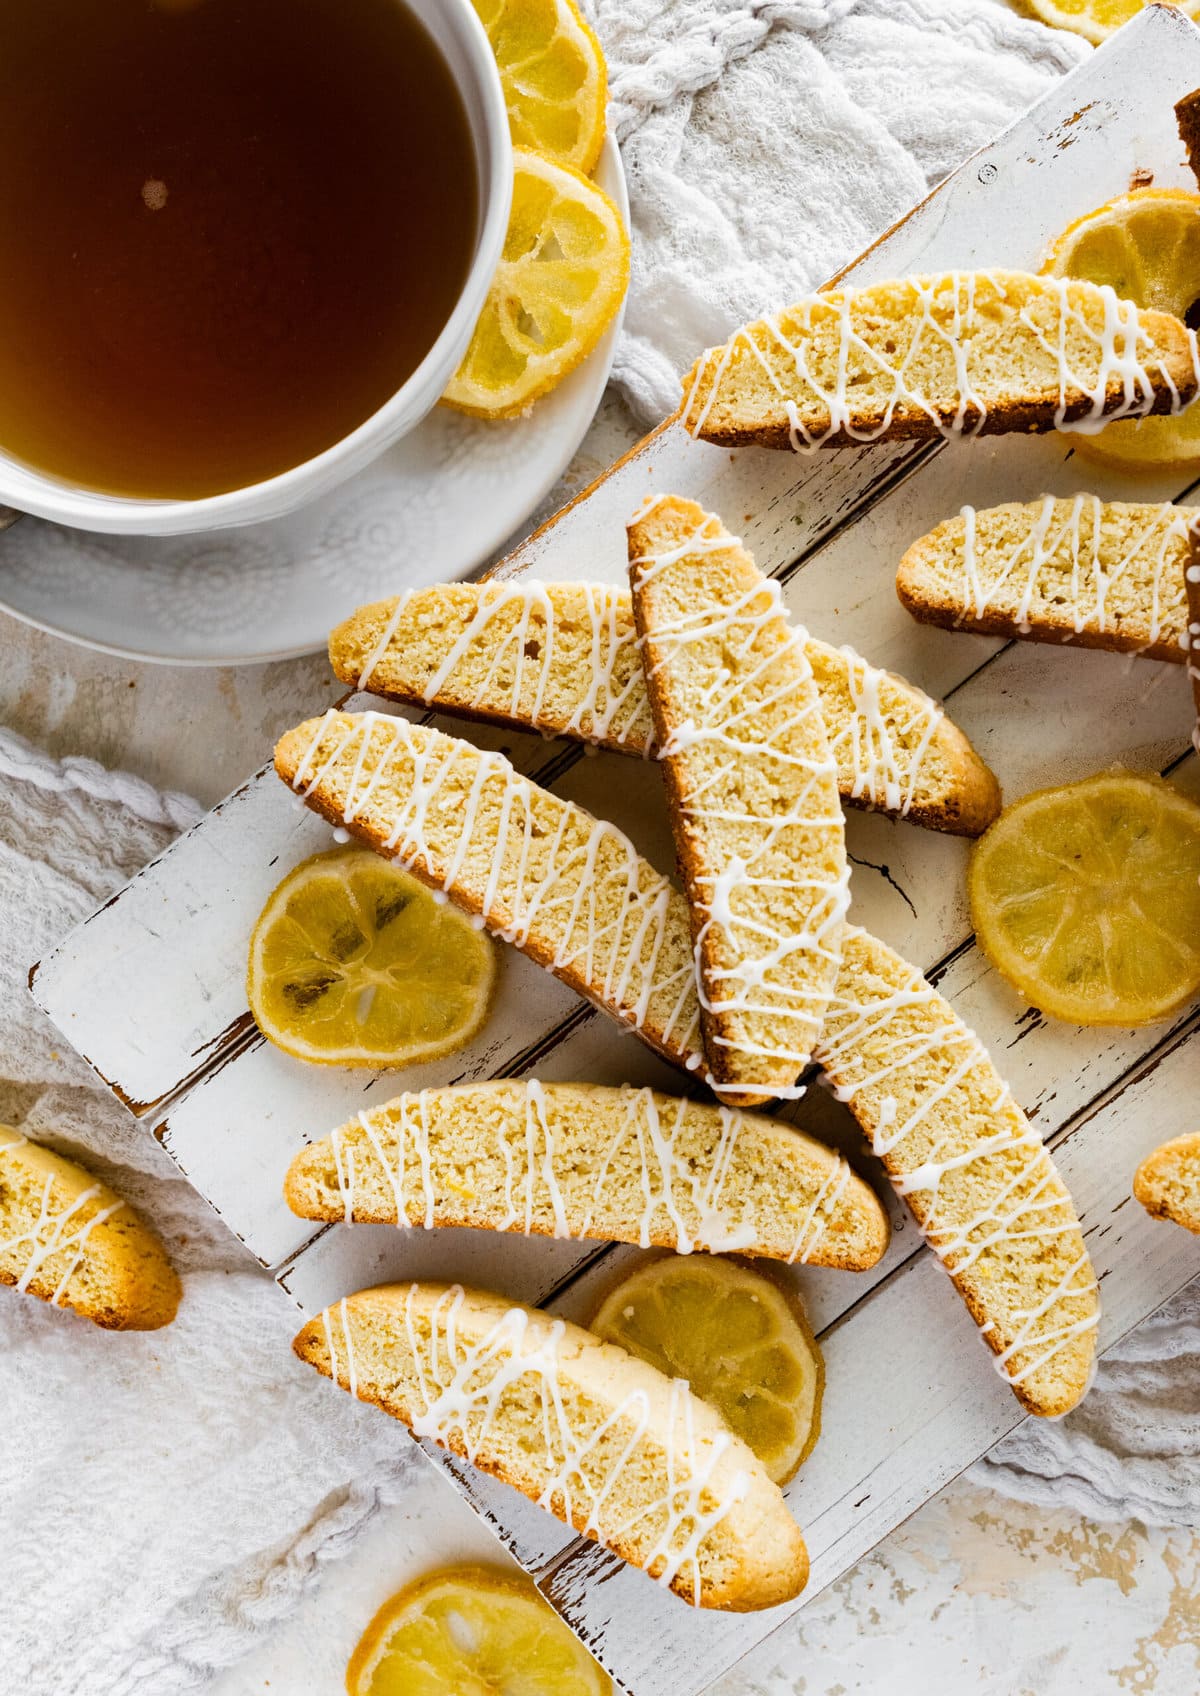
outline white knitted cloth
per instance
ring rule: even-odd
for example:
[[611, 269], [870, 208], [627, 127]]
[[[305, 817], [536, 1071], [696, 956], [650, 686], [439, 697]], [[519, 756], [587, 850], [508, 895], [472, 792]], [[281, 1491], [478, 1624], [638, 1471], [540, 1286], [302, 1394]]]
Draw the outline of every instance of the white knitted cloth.
[[820, 284], [906, 211], [967, 154], [991, 138], [1090, 50], [1078, 39], [1019, 17], [995, 0], [592, 0], [592, 11], [609, 63], [613, 123], [622, 147], [631, 203], [633, 254], [631, 290], [613, 377], [643, 421], [655, 423], [678, 405], [679, 378], [702, 348], [723, 340], [735, 326]]

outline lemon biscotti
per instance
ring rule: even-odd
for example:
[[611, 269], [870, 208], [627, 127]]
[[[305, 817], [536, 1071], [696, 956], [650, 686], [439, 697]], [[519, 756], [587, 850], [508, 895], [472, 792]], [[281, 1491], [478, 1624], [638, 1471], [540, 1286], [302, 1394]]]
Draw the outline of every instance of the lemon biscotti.
[[807, 1580], [808, 1562], [802, 1538], [782, 1496], [757, 1459], [716, 1412], [657, 1370], [572, 1324], [490, 1294], [439, 1284], [407, 1284], [360, 1291], [311, 1320], [294, 1339], [295, 1353], [360, 1399], [373, 1402], [423, 1436], [509, 1483], [579, 1532], [597, 1539], [696, 1606], [743, 1611], [772, 1606], [797, 1596]]
[[802, 1263], [859, 1270], [875, 1265], [888, 1244], [888, 1220], [873, 1191], [832, 1150], [784, 1122], [666, 1096], [652, 1090], [529, 1081], [462, 1085], [407, 1094], [367, 1111], [294, 1157], [285, 1181], [285, 1196], [293, 1212], [310, 1219], [474, 1228], [627, 1242], [690, 1251], [739, 1252]]
[[169, 1324], [175, 1316], [181, 1293], [178, 1278], [159, 1239], [121, 1198], [73, 1162], [30, 1141], [8, 1127], [0, 1126], [0, 1281], [54, 1305], [66, 1306], [104, 1328], [150, 1330]]
[[630, 581], [677, 853], [689, 900], [703, 1036], [712, 1084], [727, 1101], [752, 1106], [787, 1092], [807, 1064], [840, 966], [842, 925], [850, 901], [842, 815], [818, 696], [801, 639], [790, 627], [777, 590], [719, 521], [693, 502], [665, 495], [649, 502], [629, 526]]
[[840, 1099], [847, 1103], [961, 1295], [1019, 1402], [1032, 1414], [1055, 1416], [1077, 1404], [1090, 1380], [1099, 1310], [1098, 1286], [1071, 1198], [1046, 1149], [1000, 1078], [984, 1046], [922, 975], [882, 942], [855, 927], [847, 927], [843, 966], [816, 1057]]
[[1178, 1137], [1155, 1149], [1138, 1168], [1133, 1184], [1133, 1195], [1153, 1217], [1174, 1222], [1200, 1235], [1200, 1131]]
[[[431, 586], [362, 608], [331, 633], [329, 651], [334, 671], [345, 683], [406, 704], [566, 737], [637, 756], [656, 752], [630, 596], [626, 589], [596, 584], [545, 584], [524, 580]], [[967, 835], [980, 834], [999, 811], [999, 789], [994, 776], [936, 702], [905, 680], [871, 665], [849, 648], [837, 648], [809, 636], [804, 646], [817, 688], [843, 801], [905, 817], [927, 828]]]
[[685, 904], [666, 878], [648, 864], [619, 829], [532, 783], [498, 753], [482, 752], [458, 738], [376, 713], [350, 714], [333, 711], [286, 734], [276, 747], [275, 769], [318, 813], [404, 865], [423, 882], [443, 890], [463, 909], [481, 917], [487, 928], [548, 968], [575, 991], [609, 1012], [669, 1059], [688, 1053], [692, 1069], [702, 1068], [698, 1010]]
[[1186, 657], [1187, 608], [1184, 581], [1192, 510], [1168, 504], [1103, 503], [1092, 494], [977, 510], [967, 507], [913, 544], [902, 557], [895, 582], [901, 603], [921, 622], [997, 635], [1139, 653], [1180, 664]]
[[1119, 300], [1111, 288], [1011, 271], [947, 272], [819, 293], [778, 314], [742, 328], [723, 346], [705, 352], [684, 381], [683, 425], [695, 436], [724, 445], [751, 443], [797, 449], [908, 437], [1041, 430], [1093, 424], [1102, 418], [1173, 411], [1194, 397], [1199, 381], [1195, 338], [1178, 319]]

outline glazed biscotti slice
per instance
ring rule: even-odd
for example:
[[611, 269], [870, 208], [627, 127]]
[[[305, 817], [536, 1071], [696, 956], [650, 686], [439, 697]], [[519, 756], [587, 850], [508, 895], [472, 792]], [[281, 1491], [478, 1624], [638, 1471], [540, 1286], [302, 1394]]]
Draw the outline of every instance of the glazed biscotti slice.
[[1185, 661], [1188, 616], [1184, 578], [1193, 509], [1166, 504], [1104, 503], [1091, 494], [976, 510], [968, 506], [911, 545], [897, 569], [896, 587], [901, 602], [920, 622], [996, 635], [1138, 653], [1177, 663]]
[[730, 1104], [755, 1105], [787, 1093], [807, 1065], [837, 976], [849, 888], [842, 813], [818, 695], [801, 637], [791, 629], [776, 584], [767, 580], [718, 519], [690, 500], [665, 495], [648, 502], [628, 528], [632, 595], [679, 864], [688, 896], [703, 1038], [712, 1085]]
[[0, 1282], [57, 1306], [67, 1307], [105, 1329], [153, 1330], [171, 1323], [181, 1296], [180, 1283], [160, 1240], [125, 1201], [82, 1167], [0, 1125]]
[[[330, 634], [329, 651], [335, 673], [347, 684], [411, 706], [570, 738], [632, 755], [653, 756], [657, 752], [629, 590], [601, 584], [543, 584], [524, 579], [429, 586], [360, 609]], [[910, 819], [923, 827], [964, 835], [980, 835], [1000, 810], [999, 786], [970, 743], [931, 698], [900, 677], [871, 665], [848, 647], [837, 648], [809, 636], [804, 646], [817, 688], [843, 802]]]
[[1010, 270], [943, 273], [817, 293], [780, 313], [741, 328], [727, 343], [704, 353], [684, 381], [683, 423], [692, 435], [721, 445], [756, 444], [796, 450], [857, 442], [1086, 427], [1103, 418], [1175, 411], [1192, 399], [1200, 384], [1195, 337], [1177, 318], [1120, 301], [1111, 288]]
[[646, 1088], [546, 1083], [530, 1080], [462, 1085], [407, 1094], [368, 1110], [295, 1156], [285, 1179], [285, 1196], [292, 1211], [308, 1219], [437, 1227], [450, 1225], [569, 1238], [592, 1238], [690, 1251], [731, 1252], [844, 1269], [866, 1270], [880, 1259], [890, 1235], [886, 1215], [873, 1191], [828, 1146], [777, 1120], [667, 1096]]
[[373, 1288], [348, 1297], [306, 1324], [294, 1341], [294, 1352], [359, 1399], [374, 1403], [424, 1437], [513, 1486], [577, 1531], [596, 1539], [695, 1606], [745, 1611], [773, 1606], [797, 1596], [808, 1578], [805, 1544], [780, 1492], [747, 1446], [687, 1386], [572, 1324], [491, 1294], [436, 1283]]
[[667, 1059], [688, 1055], [689, 1069], [704, 1071], [686, 902], [617, 828], [530, 782], [502, 756], [426, 727], [376, 713], [348, 714], [333, 710], [286, 733], [275, 749], [275, 770], [319, 814], [358, 837], [482, 920], [489, 932], [514, 945], [631, 1029]]
[[1072, 1201], [1046, 1149], [999, 1076], [985, 1047], [923, 976], [886, 945], [855, 927], [847, 927], [843, 967], [816, 1057], [839, 1098], [847, 1103], [962, 1297], [1020, 1403], [1033, 1414], [1057, 1417], [1079, 1402], [1090, 1380], [1099, 1312], [1098, 1286]]
[[1136, 1199], [1155, 1218], [1171, 1221], [1200, 1235], [1200, 1131], [1180, 1136], [1155, 1149], [1141, 1164], [1134, 1177], [1133, 1192]]

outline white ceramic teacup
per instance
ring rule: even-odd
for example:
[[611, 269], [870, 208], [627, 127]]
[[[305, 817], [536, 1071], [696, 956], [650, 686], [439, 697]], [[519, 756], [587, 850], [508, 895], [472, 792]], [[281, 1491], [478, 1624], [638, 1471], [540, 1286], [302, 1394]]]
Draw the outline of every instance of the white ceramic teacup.
[[97, 493], [54, 478], [0, 452], [0, 504], [80, 529], [121, 534], [165, 535], [218, 529], [276, 518], [331, 490], [415, 427], [437, 402], [465, 351], [500, 258], [510, 210], [512, 190], [512, 148], [501, 83], [489, 42], [470, 0], [399, 0], [423, 22], [442, 52], [465, 105], [477, 168], [479, 212], [473, 259], [458, 300], [440, 335], [412, 375], [377, 411], [335, 445], [283, 473], [240, 489], [192, 500], [140, 499]]

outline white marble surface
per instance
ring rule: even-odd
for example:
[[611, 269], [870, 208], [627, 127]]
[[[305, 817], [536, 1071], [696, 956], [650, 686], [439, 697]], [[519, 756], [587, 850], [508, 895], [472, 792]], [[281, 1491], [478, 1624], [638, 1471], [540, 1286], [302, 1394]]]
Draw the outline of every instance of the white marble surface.
[[[711, 1696], [845, 1696], [886, 1691], [893, 1696], [1194, 1696], [1200, 1688], [1200, 1534], [1089, 1524], [1070, 1512], [1047, 1513], [1003, 1501], [960, 1480], [945, 1490], [715, 1687]], [[265, 760], [279, 731], [333, 699], [336, 689], [324, 657], [242, 669], [203, 670], [154, 667], [88, 653], [0, 614], [0, 719], [52, 752], [85, 754], [212, 803]], [[376, 1607], [401, 1584], [440, 1562], [504, 1558], [467, 1508], [431, 1468], [421, 1468], [403, 1505], [382, 1510], [350, 1555], [315, 1570], [304, 1606], [213, 1686], [214, 1696], [246, 1696], [271, 1690], [293, 1696], [337, 1696], [352, 1644]], [[612, 402], [599, 417], [554, 504], [599, 473], [634, 436], [629, 421]], [[20, 546], [19, 525], [3, 545]]]

